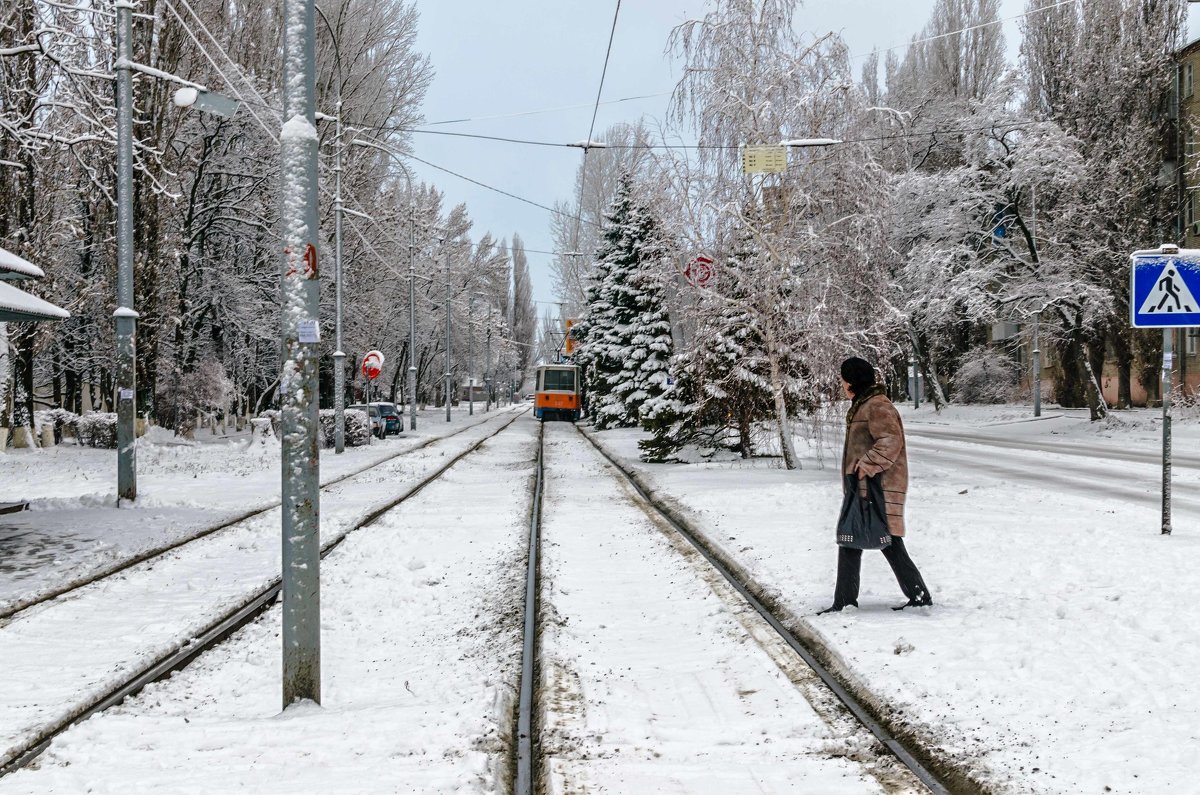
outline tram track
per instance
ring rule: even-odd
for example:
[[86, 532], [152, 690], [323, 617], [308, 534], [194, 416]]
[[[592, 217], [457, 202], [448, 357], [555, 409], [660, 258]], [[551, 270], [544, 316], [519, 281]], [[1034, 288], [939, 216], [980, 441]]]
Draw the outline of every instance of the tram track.
[[[274, 500], [269, 503], [240, 513], [195, 532], [113, 562], [108, 566], [94, 570], [54, 587], [15, 600], [0, 608], [0, 628], [21, 617], [26, 611], [65, 596], [144, 563], [155, 560], [190, 544], [230, 529], [280, 508], [281, 500]], [[484, 423], [486, 419], [481, 422], [468, 425], [444, 436], [433, 437], [399, 451], [387, 457], [332, 478], [320, 486], [322, 492], [437, 443], [454, 437]]]
[[686, 541], [771, 628], [788, 647], [812, 670], [825, 686], [861, 725], [929, 790], [937, 795], [987, 792], [986, 786], [955, 767], [954, 761], [938, 755], [923, 738], [915, 735], [884, 702], [873, 694], [841, 664], [839, 656], [804, 625], [803, 621], [758, 584], [747, 570], [721, 550], [714, 548], [680, 511], [652, 494], [653, 490], [638, 474], [611, 455], [587, 432], [577, 429], [613, 470], [641, 499], [633, 501], [651, 518], [668, 526]]
[[[169, 652], [155, 656], [97, 694], [79, 700], [50, 720], [22, 732], [21, 740], [8, 748], [0, 748], [0, 778], [27, 766], [43, 752], [55, 738], [75, 724], [120, 703], [149, 685], [185, 667], [256, 618], [275, 603], [282, 586], [280, 576], [275, 576], [264, 586], [256, 589], [252, 595], [244, 597], [198, 630], [177, 638]], [[509, 427], [526, 412], [520, 411], [455, 455], [400, 493], [373, 507], [350, 526], [322, 544], [320, 556], [324, 559], [350, 535], [373, 524], [390, 511], [412, 498], [436, 481], [452, 467]], [[431, 440], [420, 447], [448, 439], [485, 423], [477, 423], [447, 436]], [[337, 479], [342, 481], [382, 464], [378, 463]]]

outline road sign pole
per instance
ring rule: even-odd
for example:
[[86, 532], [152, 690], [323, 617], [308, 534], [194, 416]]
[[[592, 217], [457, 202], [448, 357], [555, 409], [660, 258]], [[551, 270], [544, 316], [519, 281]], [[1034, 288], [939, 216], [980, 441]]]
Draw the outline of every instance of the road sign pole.
[[1164, 328], [1163, 334], [1162, 391], [1163, 421], [1163, 440], [1162, 499], [1162, 523], [1161, 534], [1170, 535], [1172, 531], [1171, 524], [1171, 421], [1170, 408], [1171, 386], [1171, 371], [1173, 364], [1173, 328]]
[[282, 431], [282, 601], [283, 707], [300, 700], [320, 701], [320, 583], [318, 416], [319, 275], [318, 270], [318, 137], [315, 126], [314, 0], [285, 0], [283, 10], [283, 87], [284, 124], [280, 135], [281, 197], [280, 225], [284, 256], [281, 284], [283, 363], [280, 383]]
[[452, 380], [451, 337], [451, 284], [449, 258], [448, 252], [445, 256], [446, 274], [446, 359], [445, 382], [445, 415], [446, 422], [451, 422], [451, 398]]

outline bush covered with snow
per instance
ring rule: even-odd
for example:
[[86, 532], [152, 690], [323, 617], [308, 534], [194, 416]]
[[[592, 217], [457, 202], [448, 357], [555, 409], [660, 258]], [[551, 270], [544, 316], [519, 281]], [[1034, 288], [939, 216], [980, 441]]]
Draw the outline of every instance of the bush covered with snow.
[[967, 404], [994, 404], [1012, 401], [1016, 396], [1018, 385], [1017, 366], [1009, 356], [991, 347], [981, 346], [972, 349], [964, 355], [959, 368], [953, 379], [953, 402]]
[[117, 445], [117, 413], [92, 412], [82, 415], [76, 422], [76, 431], [80, 445], [101, 448], [115, 449]]
[[[346, 409], [344, 413], [345, 441], [346, 446], [360, 446], [367, 445], [369, 441], [369, 422], [367, 413], [361, 410]], [[327, 448], [335, 447], [336, 413], [334, 409], [324, 409], [319, 412], [321, 432], [321, 446]]]
[[80, 417], [73, 412], [60, 408], [40, 410], [34, 412], [34, 425], [35, 433], [40, 436], [44, 427], [53, 427], [54, 436], [56, 440], [62, 440], [65, 430], [68, 435], [75, 435], [76, 424]]
[[275, 409], [268, 409], [261, 412], [258, 417], [270, 420], [272, 433], [276, 438], [280, 438], [280, 411]]

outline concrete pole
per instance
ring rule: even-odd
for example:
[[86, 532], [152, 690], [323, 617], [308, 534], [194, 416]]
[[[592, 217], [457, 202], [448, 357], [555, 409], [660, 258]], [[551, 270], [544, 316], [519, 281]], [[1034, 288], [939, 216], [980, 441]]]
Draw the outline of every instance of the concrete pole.
[[334, 358], [335, 396], [334, 400], [335, 420], [335, 453], [340, 454], [344, 452], [345, 364], [346, 355], [343, 350], [343, 294], [342, 245], [343, 199], [341, 188], [342, 184], [343, 157], [342, 140], [342, 107], [339, 81], [339, 96], [337, 103], [335, 166], [334, 170], [335, 180], [334, 212], [335, 216], [335, 312], [336, 334]]
[[410, 318], [408, 386], [410, 417], [410, 430], [415, 430], [417, 426], [417, 410], [415, 348], [416, 339], [415, 330], [415, 270], [414, 259], [415, 237], [415, 223], [411, 179], [409, 185], [409, 312]]
[[127, 0], [118, 0], [115, 4], [117, 19], [117, 60], [115, 64], [117, 87], [117, 308], [114, 314], [116, 329], [116, 354], [118, 505], [136, 500], [136, 340], [138, 313], [134, 309], [133, 220], [133, 104], [131, 70], [132, 54], [132, 3]]
[[1173, 362], [1173, 328], [1163, 328], [1162, 394], [1163, 420], [1162, 461], [1162, 521], [1161, 534], [1168, 535], [1172, 533], [1171, 520], [1171, 417], [1170, 413], [1171, 373]]
[[914, 409], [919, 408], [920, 404], [920, 374], [918, 369], [915, 351], [910, 355], [909, 364], [910, 383]]
[[320, 703], [319, 465], [317, 439], [319, 277], [318, 268], [318, 138], [315, 127], [314, 0], [284, 0], [283, 47], [284, 124], [281, 133], [281, 235], [284, 254], [281, 283], [283, 365], [280, 383], [282, 434], [282, 592], [283, 706], [305, 699]]
[[1040, 318], [1042, 310], [1040, 309], [1034, 312], [1032, 347], [1032, 360], [1034, 387], [1034, 417], [1041, 417], [1041, 382], [1042, 370], [1040, 344]]
[[446, 303], [445, 307], [446, 315], [445, 386], [445, 422], [451, 422], [452, 359], [451, 340], [451, 275], [448, 252], [444, 257], [444, 263], [446, 267]]

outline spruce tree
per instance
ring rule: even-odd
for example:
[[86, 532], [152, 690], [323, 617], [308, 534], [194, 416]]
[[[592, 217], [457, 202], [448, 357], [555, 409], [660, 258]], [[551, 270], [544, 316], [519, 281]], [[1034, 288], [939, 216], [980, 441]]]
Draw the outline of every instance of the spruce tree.
[[632, 180], [628, 175], [621, 180], [603, 232], [603, 241], [597, 253], [596, 271], [587, 292], [588, 312], [580, 334], [579, 362], [585, 367], [590, 412], [597, 429], [637, 426], [643, 403], [661, 395], [666, 387], [671, 348], [670, 325], [666, 310], [662, 277], [666, 248], [657, 222], [648, 208], [634, 200]]

